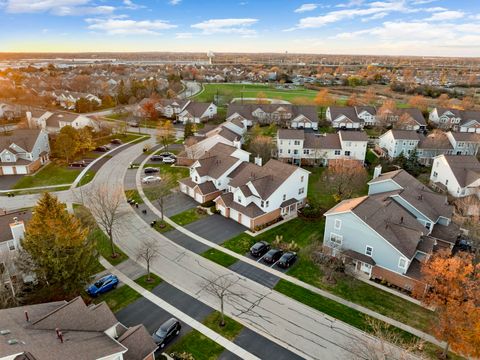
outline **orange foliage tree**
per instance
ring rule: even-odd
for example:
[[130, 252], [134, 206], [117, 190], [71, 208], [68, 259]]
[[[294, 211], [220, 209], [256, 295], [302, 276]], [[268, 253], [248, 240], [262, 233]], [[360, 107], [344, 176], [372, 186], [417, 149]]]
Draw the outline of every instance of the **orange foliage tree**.
[[324, 179], [325, 185], [333, 195], [336, 200], [343, 200], [352, 196], [352, 194], [358, 192], [365, 184], [367, 180], [367, 173], [361, 162], [351, 159], [343, 158], [345, 159], [330, 160], [328, 168], [325, 172]]
[[436, 319], [432, 327], [433, 334], [446, 343], [443, 354], [446, 358], [449, 348], [459, 353], [476, 358], [480, 356], [480, 307], [478, 303], [480, 296], [480, 264], [474, 265], [472, 255], [465, 253], [459, 253], [452, 257], [449, 250], [440, 250], [422, 265], [423, 280], [430, 287], [425, 292], [419, 288], [415, 290], [415, 294], [422, 299], [424, 304], [435, 309]]
[[426, 98], [420, 95], [416, 95], [416, 96], [411, 97], [408, 102], [408, 104], [410, 107], [417, 108], [423, 112], [424, 113], [428, 111], [428, 102]]
[[356, 106], [360, 105], [360, 101], [358, 97], [354, 92], [347, 100], [346, 104], [349, 106]]
[[448, 108], [449, 108], [451, 104], [450, 103], [450, 99], [448, 95], [449, 94], [442, 93], [438, 98], [438, 99], [437, 103], [439, 107]]
[[315, 104], [320, 107], [322, 115], [323, 115], [324, 109], [329, 106], [333, 105], [334, 101], [334, 100], [330, 94], [328, 89], [321, 89], [317, 94], [314, 100]]
[[371, 88], [370, 88], [364, 93], [363, 98], [363, 100], [362, 101], [364, 105], [375, 105], [376, 101], [376, 95], [375, 91]]

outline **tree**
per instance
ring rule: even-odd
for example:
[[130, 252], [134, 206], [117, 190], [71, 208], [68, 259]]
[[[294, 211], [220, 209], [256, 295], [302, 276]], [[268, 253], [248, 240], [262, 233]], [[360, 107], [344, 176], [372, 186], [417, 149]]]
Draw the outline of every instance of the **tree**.
[[194, 125], [192, 122], [188, 121], [187, 121], [184, 126], [184, 138], [185, 140], [190, 137], [194, 135]]
[[339, 159], [335, 160], [330, 160], [328, 168], [325, 172], [324, 181], [326, 186], [338, 201], [348, 198], [366, 184], [367, 177], [367, 173], [361, 162], [350, 159]]
[[121, 205], [124, 195], [123, 191], [121, 187], [113, 187], [110, 185], [101, 185], [90, 188], [85, 198], [79, 200], [85, 205], [90, 211], [100, 227], [107, 235], [109, 238], [111, 246], [112, 258], [116, 258], [118, 255], [115, 250], [115, 246], [113, 237], [117, 226], [126, 213], [121, 209]]
[[460, 106], [463, 110], [472, 110], [475, 106], [475, 102], [474, 98], [470, 96], [467, 96], [463, 98]]
[[151, 120], [154, 121], [158, 120], [158, 113], [155, 106], [155, 102], [152, 100], [148, 100], [141, 105], [142, 111], [145, 116]]
[[76, 295], [89, 279], [94, 270], [96, 259], [96, 245], [93, 239], [88, 238], [88, 229], [84, 228], [76, 217], [68, 213], [64, 205], [53, 195], [47, 192], [42, 195], [34, 209], [33, 215], [27, 225], [22, 247], [32, 259], [34, 265], [32, 269], [46, 294], [62, 298]]
[[422, 112], [423, 113], [429, 112], [428, 111], [428, 102], [426, 98], [420, 95], [416, 95], [416, 96], [411, 97], [408, 102], [408, 105], [411, 107], [420, 109]]
[[64, 160], [68, 163], [75, 157], [80, 154], [91, 150], [95, 148], [92, 131], [89, 127], [80, 129], [76, 129], [68, 125], [62, 128], [53, 143], [52, 150], [54, 157]]
[[330, 94], [328, 89], [321, 89], [317, 94], [314, 100], [315, 104], [320, 107], [320, 111], [322, 116], [323, 116], [325, 109], [330, 106], [333, 105], [334, 101]]
[[167, 120], [163, 120], [165, 121], [160, 122], [158, 126], [157, 127], [157, 132], [156, 136], [157, 140], [165, 149], [166, 150], [168, 150], [168, 145], [174, 142], [175, 140], [175, 136], [176, 132], [174, 127], [171, 121]]
[[347, 106], [356, 106], [360, 105], [360, 101], [358, 97], [355, 93], [352, 93], [350, 97], [347, 100]]
[[266, 104], [268, 103], [267, 98], [267, 96], [265, 92], [261, 91], [257, 93], [256, 98], [257, 98], [256, 100], [258, 104]]
[[142, 243], [137, 250], [137, 261], [143, 260], [146, 264], [147, 270], [147, 283], [152, 281], [150, 269], [151, 262], [160, 257], [160, 248], [157, 242], [153, 239], [144, 239]]
[[176, 98], [177, 97], [177, 93], [173, 90], [172, 89], [168, 89], [166, 95], [168, 99]]
[[364, 94], [363, 98], [363, 102], [365, 105], [369, 105], [374, 106], [376, 103], [376, 94], [373, 88], [369, 88]]
[[261, 157], [263, 164], [270, 160], [272, 156], [272, 152], [275, 147], [272, 138], [268, 136], [258, 135], [253, 137], [250, 141], [248, 145], [248, 151], [252, 153], [252, 155]]
[[378, 109], [377, 114], [377, 125], [384, 128], [391, 124], [391, 118], [394, 113], [396, 110], [396, 105], [395, 101], [391, 99], [387, 99], [387, 100], [383, 102], [382, 106]]
[[474, 194], [472, 195], [455, 199], [454, 204], [454, 210], [453, 221], [464, 229], [466, 233], [465, 235], [471, 243], [474, 264], [480, 264], [480, 199]]
[[420, 298], [425, 305], [435, 309], [436, 317], [432, 329], [433, 335], [447, 343], [442, 354], [446, 357], [450, 347], [455, 351], [474, 358], [480, 356], [480, 307], [477, 302], [480, 297], [480, 264], [473, 265], [473, 255], [460, 252], [452, 256], [449, 250], [440, 250], [423, 263], [421, 270], [423, 281], [429, 288], [425, 291], [423, 286], [418, 286], [415, 290], [415, 295]]
[[438, 98], [437, 104], [439, 107], [448, 108], [451, 106], [450, 101], [450, 99], [448, 95], [449, 94], [443, 93]]

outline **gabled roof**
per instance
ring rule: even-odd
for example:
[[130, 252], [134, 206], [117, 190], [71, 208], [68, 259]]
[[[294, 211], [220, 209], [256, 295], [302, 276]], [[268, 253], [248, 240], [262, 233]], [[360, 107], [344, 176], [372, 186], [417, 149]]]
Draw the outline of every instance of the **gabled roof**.
[[454, 149], [452, 145], [446, 134], [442, 131], [435, 131], [430, 133], [421, 140], [418, 146], [419, 149], [434, 149], [449, 150]]
[[13, 133], [5, 135], [0, 134], [0, 152], [5, 149], [9, 148], [11, 144], [15, 144], [28, 152], [31, 152], [41, 132], [41, 129], [17, 129]]
[[224, 203], [226, 207], [234, 209], [251, 218], [255, 218], [266, 213], [262, 210], [253, 202], [246, 206], [241, 205], [233, 200], [233, 193], [229, 193], [223, 194], [219, 196]]
[[372, 115], [376, 115], [376, 111], [375, 107], [371, 106], [355, 106], [355, 108], [357, 115], [361, 114], [362, 112], [366, 112]]
[[33, 213], [29, 210], [20, 210], [22, 211], [11, 212], [0, 216], [0, 243], [7, 241], [12, 239], [12, 235], [11, 230], [9, 225], [14, 223], [14, 217], [17, 218], [17, 221], [23, 221], [25, 224], [31, 217]]
[[475, 142], [480, 144], [480, 134], [476, 133], [460, 132], [449, 132], [453, 138], [457, 141], [468, 142]]
[[339, 135], [342, 141], [357, 141], [368, 142], [368, 137], [365, 132], [361, 131], [339, 131]]
[[304, 140], [305, 138], [305, 134], [304, 130], [290, 129], [279, 129], [278, 132], [278, 137], [279, 139], [296, 140]]
[[462, 115], [462, 111], [457, 109], [452, 109], [440, 107], [436, 107], [438, 116], [441, 116], [447, 112], [453, 113], [452, 114], [456, 117], [461, 117]]
[[475, 156], [446, 155], [442, 155], [445, 159], [457, 181], [462, 188], [468, 186], [476, 181], [480, 178], [480, 163]]
[[406, 108], [402, 109], [397, 109], [396, 111], [397, 115], [401, 117], [404, 114], [408, 114], [417, 124], [421, 126], [425, 126], [427, 125], [424, 117], [421, 111], [417, 108]]
[[184, 109], [183, 111], [186, 111], [195, 117], [201, 117], [212, 103], [208, 103], [198, 102], [191, 101]]
[[357, 113], [354, 107], [345, 107], [331, 106], [329, 107], [330, 111], [330, 115], [333, 122], [334, 121], [338, 118], [342, 116], [344, 116], [351, 120], [352, 122], [359, 123], [363, 122], [363, 120], [359, 118], [358, 119]]
[[118, 342], [125, 346], [128, 350], [123, 356], [123, 360], [135, 360], [144, 359], [150, 354], [154, 352], [158, 347], [153, 340], [151, 336], [143, 325], [137, 325], [130, 328], [118, 338]]
[[258, 109], [260, 109], [264, 112], [269, 114], [274, 112], [281, 108], [292, 115], [290, 120], [294, 119], [301, 115], [305, 116], [308, 119], [313, 122], [318, 122], [318, 114], [315, 106], [305, 105], [279, 104], [251, 104], [253, 103], [244, 104], [238, 103], [228, 104], [227, 117], [228, 118], [236, 113], [246, 119], [250, 120], [254, 120], [253, 112]]
[[381, 137], [385, 136], [386, 134], [391, 133], [394, 139], [397, 140], [413, 140], [420, 141], [425, 137], [414, 130], [391, 129], [385, 133], [380, 136]]

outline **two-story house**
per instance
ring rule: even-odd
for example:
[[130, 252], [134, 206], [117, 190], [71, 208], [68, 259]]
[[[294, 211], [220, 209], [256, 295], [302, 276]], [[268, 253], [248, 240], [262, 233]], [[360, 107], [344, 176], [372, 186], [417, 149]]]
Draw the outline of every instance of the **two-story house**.
[[434, 158], [430, 179], [432, 185], [440, 190], [444, 191], [455, 197], [463, 197], [471, 195], [480, 195], [480, 163], [475, 156], [469, 155], [457, 155], [453, 156], [449, 155], [441, 155]]
[[176, 118], [177, 115], [180, 114], [191, 101], [192, 100], [172, 99], [160, 99], [155, 105], [156, 110], [162, 115], [169, 118]]
[[318, 129], [318, 114], [315, 106], [284, 104], [250, 104], [233, 103], [228, 105], [226, 120], [231, 121], [235, 120], [244, 122], [248, 126], [252, 126], [256, 124], [264, 125], [273, 124], [286, 128], [303, 129]]
[[296, 216], [298, 210], [305, 205], [307, 194], [309, 172], [297, 166], [291, 165], [272, 159], [262, 166], [261, 161], [258, 157], [256, 163], [242, 162], [229, 176], [228, 191], [218, 196], [215, 200], [217, 210], [224, 216], [232, 219], [252, 230], [254, 230], [278, 219]]
[[407, 157], [414, 152], [417, 148], [420, 142], [424, 137], [423, 135], [418, 133], [419, 132], [408, 130], [392, 129], [379, 136], [379, 145], [386, 153], [390, 158], [396, 158], [402, 154]]
[[457, 239], [458, 227], [451, 222], [452, 208], [447, 202], [446, 196], [432, 191], [405, 171], [401, 170], [381, 174], [381, 167], [377, 167], [373, 178], [369, 183], [369, 191], [367, 196], [343, 201], [325, 213], [326, 221], [324, 239], [326, 250], [335, 256], [341, 256], [352, 265], [352, 270], [365, 275], [372, 279], [383, 280], [407, 290], [411, 290], [418, 285], [423, 286], [420, 271], [421, 265], [436, 249], [443, 248], [451, 249]]
[[228, 175], [234, 170], [243, 162], [248, 162], [250, 153], [236, 147], [227, 145], [222, 143], [218, 143], [207, 151], [197, 160], [190, 166], [190, 176], [179, 181], [180, 187], [180, 191], [190, 196], [200, 203], [204, 203], [214, 199], [227, 189], [230, 180]]
[[471, 155], [476, 156], [480, 147], [480, 134], [475, 133], [459, 132], [450, 132], [452, 131], [446, 133], [447, 136], [453, 148], [451, 153], [455, 155]]
[[441, 154], [452, 154], [453, 150], [453, 147], [446, 133], [442, 131], [437, 130], [430, 133], [426, 136], [424, 136], [418, 145], [417, 150], [418, 162], [424, 165], [429, 166], [433, 163], [433, 158]]
[[342, 107], [334, 106], [329, 106], [326, 111], [326, 119], [331, 123], [334, 128], [347, 129], [363, 129], [364, 126], [372, 126], [376, 124], [376, 111], [375, 107], [369, 106]]
[[334, 134], [319, 134], [302, 130], [284, 129], [280, 129], [277, 133], [277, 156], [279, 160], [290, 163], [300, 165], [327, 165], [329, 160], [343, 158], [353, 159], [363, 162], [366, 154], [368, 139], [365, 133], [361, 132], [341, 131]]
[[0, 176], [5, 175], [30, 174], [34, 172], [49, 160], [50, 148], [48, 135], [46, 131], [39, 129], [23, 129], [21, 130], [15, 130], [11, 135], [0, 135]]
[[190, 101], [182, 110], [178, 115], [178, 120], [184, 124], [188, 122], [193, 123], [199, 123], [207, 121], [212, 118], [216, 116], [217, 112], [217, 107], [214, 103], [210, 103], [196, 102]]
[[50, 133], [55, 133], [60, 131], [63, 127], [68, 125], [76, 129], [84, 128], [88, 126], [95, 130], [99, 129], [97, 123], [92, 119], [84, 115], [66, 112], [54, 112], [39, 110], [26, 111], [27, 120], [30, 129], [43, 129]]
[[432, 110], [429, 115], [429, 120], [436, 125], [441, 128], [446, 129], [450, 129], [454, 131], [464, 132], [469, 133], [476, 133], [480, 134], [480, 111], [464, 111], [456, 109], [450, 109], [437, 107]]

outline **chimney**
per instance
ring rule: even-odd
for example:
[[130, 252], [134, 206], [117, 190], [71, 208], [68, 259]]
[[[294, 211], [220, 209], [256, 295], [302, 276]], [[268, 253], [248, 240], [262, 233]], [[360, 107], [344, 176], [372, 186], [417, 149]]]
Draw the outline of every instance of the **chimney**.
[[234, 140], [233, 142], [233, 146], [239, 149], [241, 149], [241, 141], [237, 140]]
[[375, 179], [379, 177], [381, 175], [382, 171], [382, 165], [377, 165], [374, 170], [373, 177], [373, 179]]
[[28, 112], [27, 110], [26, 115], [27, 120], [28, 128], [32, 129], [34, 128], [33, 123], [32, 113], [29, 110]]
[[24, 312], [26, 320], [28, 322], [29, 322], [29, 318], [28, 311], [26, 311]]
[[261, 157], [257, 155], [254, 159], [254, 163], [259, 166], [262, 166], [262, 159]]

